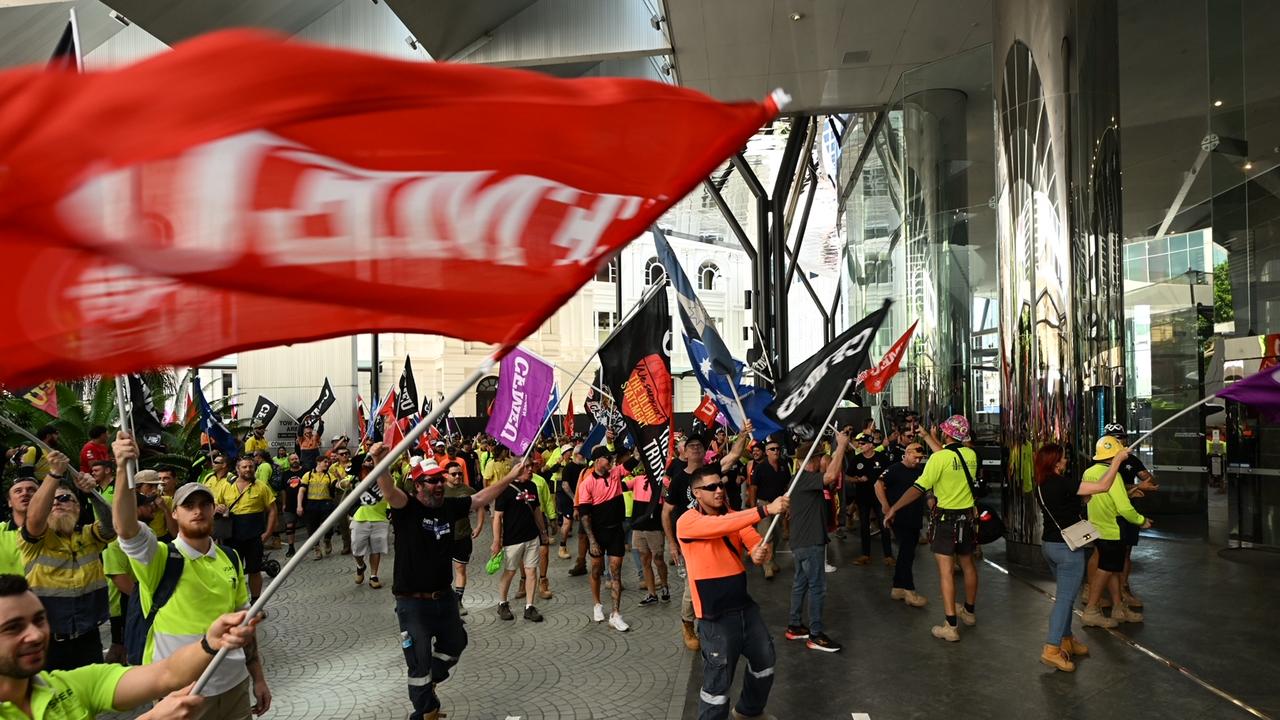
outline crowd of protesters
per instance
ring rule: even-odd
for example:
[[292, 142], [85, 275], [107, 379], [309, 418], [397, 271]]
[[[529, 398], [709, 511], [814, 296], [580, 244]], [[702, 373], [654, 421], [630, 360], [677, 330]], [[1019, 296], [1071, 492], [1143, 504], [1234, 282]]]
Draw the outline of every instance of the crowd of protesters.
[[[928, 431], [910, 415], [885, 434], [870, 423], [799, 443], [791, 436], [752, 441], [750, 423], [734, 438], [721, 428], [678, 434], [675, 454], [664, 477], [649, 478], [636, 453], [610, 432], [593, 448], [574, 435], [543, 439], [522, 459], [488, 437], [448, 436], [396, 461], [313, 546], [316, 561], [334, 554], [334, 534], [352, 560], [355, 584], [381, 590], [382, 558], [395, 550], [392, 587], [415, 719], [443, 717], [436, 686], [446, 679], [467, 645], [465, 590], [476, 539], [491, 530], [486, 558], [499, 572], [497, 615], [505, 621], [543, 622], [537, 601], [553, 598], [552, 547], [570, 577], [588, 576], [591, 619], [623, 634], [631, 629], [624, 613], [671, 603], [671, 576], [678, 573], [683, 644], [705, 658], [699, 717], [764, 717], [775, 657], [768, 627], [747, 590], [747, 559], [770, 581], [782, 571], [774, 557], [779, 547], [790, 548], [793, 574], [789, 617], [777, 620], [783, 636], [826, 654], [842, 650], [822, 621], [831, 538], [857, 527], [861, 548], [852, 565], [868, 565], [878, 533], [884, 564], [894, 567], [888, 598], [918, 609], [929, 603], [913, 581], [916, 547], [927, 543], [936, 559], [943, 619], [931, 632], [948, 643], [978, 621], [977, 518], [973, 479], [979, 470], [966, 419], [956, 415]], [[172, 467], [127, 474], [139, 451], [130, 437], [94, 427], [75, 467], [64, 452], [22, 448], [11, 453], [15, 467], [7, 495], [11, 518], [0, 531], [0, 607], [26, 617], [18, 657], [50, 686], [79, 689], [85, 678], [117, 682], [113, 708], [150, 700], [191, 681], [189, 671], [221, 643], [232, 648], [198, 699], [174, 692], [145, 717], [245, 718], [268, 711], [272, 695], [251, 628], [231, 629], [262, 590], [269, 549], [283, 547], [292, 558], [300, 538], [315, 535], [390, 448], [337, 435], [322, 446], [323, 426], [307, 428], [293, 448], [271, 448], [260, 426], [245, 437], [236, 457], [207, 447], [207, 469], [188, 479]], [[1070, 632], [1071, 603], [1085, 584], [1086, 626], [1141, 621], [1140, 603], [1128, 586], [1129, 554], [1138, 528], [1151, 525], [1128, 501], [1159, 486], [1123, 446], [1123, 428], [1110, 425], [1081, 481], [1066, 479], [1064, 449], [1049, 443], [1036, 454], [1036, 480], [1045, 518], [1044, 554], [1060, 585], [1041, 661], [1066, 672], [1089, 650]], [[1094, 558], [1063, 543], [1063, 528], [1088, 517], [1101, 532]], [[742, 695], [731, 711], [728, 694], [739, 657], [748, 660]], [[169, 667], [161, 679], [131, 684], [128, 667]], [[639, 599], [623, 600], [628, 578], [634, 576]], [[56, 449], [59, 436], [49, 428], [39, 438]], [[92, 714], [89, 692], [77, 690]]]

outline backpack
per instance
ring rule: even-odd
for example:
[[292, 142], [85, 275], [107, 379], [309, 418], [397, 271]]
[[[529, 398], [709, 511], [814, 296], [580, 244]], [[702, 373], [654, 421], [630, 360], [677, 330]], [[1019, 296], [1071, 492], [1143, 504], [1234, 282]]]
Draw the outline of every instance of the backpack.
[[[184, 570], [185, 558], [175, 543], [170, 543], [163, 573], [153, 595], [151, 611], [144, 615], [142, 610], [140, 590], [136, 589], [134, 593], [129, 596], [125, 613], [124, 643], [127, 663], [136, 666], [142, 664], [144, 651], [149, 634], [159, 610], [172, 598]], [[241, 560], [233, 549], [222, 547], [230, 560], [238, 577], [241, 570]]]

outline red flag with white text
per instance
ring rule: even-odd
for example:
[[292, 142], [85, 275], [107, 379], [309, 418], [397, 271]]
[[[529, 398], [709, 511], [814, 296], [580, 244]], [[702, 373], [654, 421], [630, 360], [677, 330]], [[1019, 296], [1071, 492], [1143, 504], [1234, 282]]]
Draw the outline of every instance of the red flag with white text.
[[709, 395], [704, 395], [701, 402], [695, 409], [693, 413], [694, 417], [701, 421], [704, 426], [710, 428], [715, 426], [719, 409]]
[[568, 401], [567, 411], [563, 419], [562, 429], [564, 435], [573, 435], [574, 431], [574, 409], [572, 393], [570, 393]]
[[[412, 330], [512, 346], [537, 327], [595, 273], [598, 265], [650, 225], [777, 113], [777, 102], [722, 104], [688, 89], [631, 79], [562, 80], [530, 72], [454, 63], [409, 62], [298, 43], [253, 31], [227, 31], [192, 40], [171, 51], [121, 69], [77, 75], [22, 68], [0, 74], [0, 254], [17, 255], [45, 281], [8, 283], [0, 301], [0, 381], [30, 378], [29, 354], [52, 369], [41, 378], [120, 373], [161, 365], [192, 365], [229, 352], [366, 331]], [[284, 319], [263, 298], [286, 298]], [[212, 329], [191, 343], [187, 332], [198, 323]], [[662, 154], [636, 138], [661, 138]], [[402, 316], [405, 308], [426, 306], [433, 312]]]
[[898, 372], [909, 341], [919, 321], [917, 321], [895, 342], [877, 365], [859, 373], [858, 380], [868, 392], [874, 394], [882, 392], [889, 380]]

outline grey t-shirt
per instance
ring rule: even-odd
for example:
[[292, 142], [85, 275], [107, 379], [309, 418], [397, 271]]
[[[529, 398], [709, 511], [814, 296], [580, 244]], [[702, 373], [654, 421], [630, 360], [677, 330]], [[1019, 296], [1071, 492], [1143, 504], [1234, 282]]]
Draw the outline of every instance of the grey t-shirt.
[[825, 545], [828, 541], [826, 529], [826, 520], [827, 508], [824, 496], [823, 473], [816, 471], [802, 471], [791, 494], [790, 545], [793, 549], [818, 545]]

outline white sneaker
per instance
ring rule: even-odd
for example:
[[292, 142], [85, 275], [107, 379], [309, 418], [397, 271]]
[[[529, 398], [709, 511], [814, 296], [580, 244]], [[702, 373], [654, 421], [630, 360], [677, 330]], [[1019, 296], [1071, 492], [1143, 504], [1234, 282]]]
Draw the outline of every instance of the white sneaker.
[[824, 563], [824, 567], [825, 573], [829, 574], [837, 571], [837, 567], [828, 563]]
[[593, 610], [593, 622], [601, 622], [605, 621], [605, 616], [602, 604], [595, 604]]
[[610, 614], [609, 621], [609, 625], [620, 632], [627, 632], [630, 626], [626, 624], [620, 613], [615, 612]]

